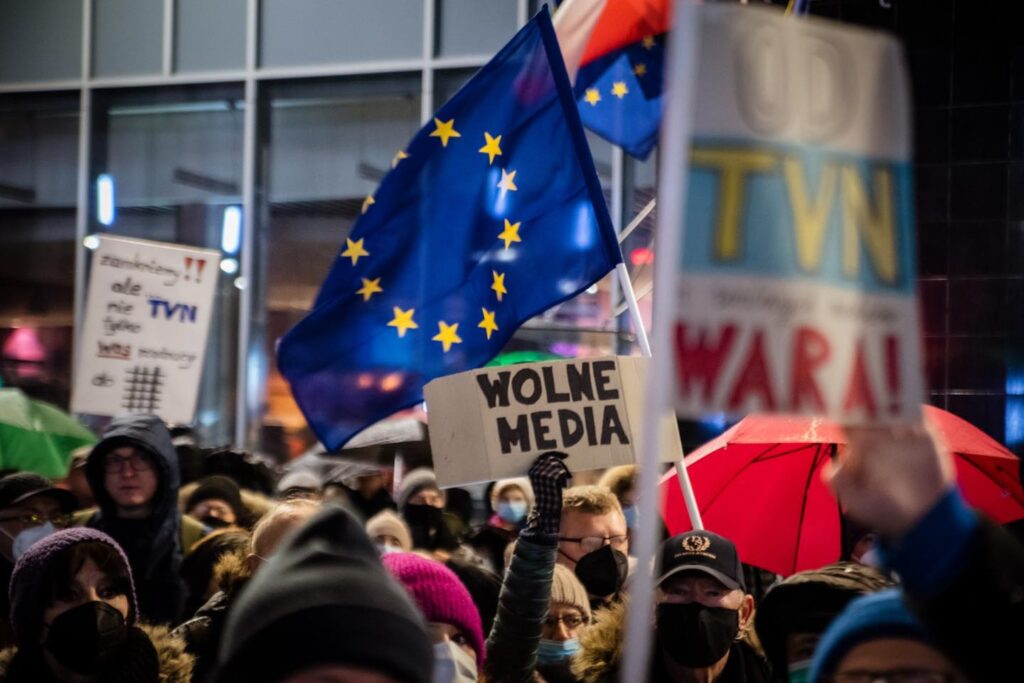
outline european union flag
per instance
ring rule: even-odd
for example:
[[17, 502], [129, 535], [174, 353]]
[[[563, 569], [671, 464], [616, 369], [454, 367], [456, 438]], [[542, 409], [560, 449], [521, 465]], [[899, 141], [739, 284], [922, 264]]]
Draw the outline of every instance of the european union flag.
[[398, 410], [421, 402], [423, 385], [437, 377], [478, 367], [497, 354], [523, 322], [588, 287], [622, 260], [549, 16], [545, 8], [453, 97], [393, 160], [391, 171], [363, 205], [363, 212], [323, 285], [312, 311], [280, 340], [277, 362], [310, 426], [329, 450], [336, 450], [360, 430]]
[[662, 102], [665, 38], [665, 34], [659, 37], [649, 36], [620, 50], [614, 51], [583, 66], [578, 73], [575, 90], [583, 124], [600, 136], [623, 149], [636, 158], [646, 159], [657, 142], [662, 113]]

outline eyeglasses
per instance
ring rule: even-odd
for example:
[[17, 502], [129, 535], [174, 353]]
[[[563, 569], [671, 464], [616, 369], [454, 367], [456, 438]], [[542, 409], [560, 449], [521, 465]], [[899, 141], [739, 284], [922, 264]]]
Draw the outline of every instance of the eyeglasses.
[[548, 629], [554, 631], [560, 623], [564, 624], [569, 631], [577, 629], [586, 623], [586, 619], [579, 615], [569, 614], [561, 617], [549, 615], [544, 622], [544, 626]]
[[36, 526], [51, 522], [55, 527], [64, 528], [70, 526], [72, 519], [72, 515], [61, 514], [50, 516], [44, 515], [37, 513], [26, 513], [24, 514], [0, 518], [0, 523], [9, 522], [17, 522], [27, 526]]
[[595, 552], [608, 544], [614, 548], [620, 550], [626, 546], [628, 535], [604, 536], [591, 536], [574, 538], [564, 537], [559, 537], [558, 541], [567, 542], [578, 543], [585, 553]]
[[854, 671], [836, 674], [826, 680], [832, 683], [955, 683], [957, 677], [951, 673], [920, 669], [900, 669], [888, 671]]
[[106, 473], [118, 473], [122, 471], [125, 464], [134, 472], [142, 472], [151, 470], [152, 466], [149, 460], [146, 456], [139, 454], [134, 454], [128, 457], [114, 456], [112, 455], [107, 457], [104, 462], [104, 469]]

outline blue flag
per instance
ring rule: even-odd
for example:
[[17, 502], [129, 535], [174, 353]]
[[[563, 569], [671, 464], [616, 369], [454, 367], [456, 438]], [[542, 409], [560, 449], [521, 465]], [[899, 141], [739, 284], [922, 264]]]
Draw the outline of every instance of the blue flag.
[[662, 115], [665, 34], [658, 37], [651, 36], [595, 60], [582, 67], [577, 76], [575, 91], [582, 121], [584, 125], [606, 140], [621, 147], [635, 158], [646, 159], [657, 142]]
[[327, 276], [311, 312], [279, 341], [278, 364], [310, 426], [328, 450], [336, 450], [363, 428], [399, 410], [422, 402], [422, 387], [433, 378], [481, 366], [498, 353], [524, 321], [581, 292], [616, 266], [621, 257], [547, 9], [538, 14], [431, 119], [393, 160], [392, 169], [363, 205], [363, 212]]

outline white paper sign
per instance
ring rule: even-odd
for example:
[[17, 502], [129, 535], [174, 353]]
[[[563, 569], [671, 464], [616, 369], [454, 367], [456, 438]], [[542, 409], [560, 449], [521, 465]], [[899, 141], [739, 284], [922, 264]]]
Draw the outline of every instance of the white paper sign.
[[[664, 157], [678, 162], [665, 165], [660, 193], [685, 193], [685, 212], [662, 216], [663, 228], [678, 231], [680, 245], [658, 260], [657, 268], [672, 270], [664, 290], [676, 298], [672, 326], [676, 409], [687, 417], [720, 412], [736, 415], [752, 411], [823, 414], [846, 423], [919, 420], [924, 391], [916, 285], [910, 117], [905, 63], [898, 41], [887, 35], [811, 18], [795, 20], [761, 7], [715, 4], [695, 6], [683, 3], [677, 22], [697, 26], [688, 54], [697, 56], [690, 107], [678, 101], [666, 111]], [[684, 50], [676, 48], [671, 71], [674, 86], [682, 81]], [[692, 121], [692, 130], [671, 130]]]
[[129, 413], [152, 413], [169, 422], [190, 423], [194, 416], [221, 255], [217, 251], [122, 237], [100, 236], [100, 245], [93, 253], [84, 325], [77, 350], [77, 362], [71, 407], [74, 412], [110, 416]]

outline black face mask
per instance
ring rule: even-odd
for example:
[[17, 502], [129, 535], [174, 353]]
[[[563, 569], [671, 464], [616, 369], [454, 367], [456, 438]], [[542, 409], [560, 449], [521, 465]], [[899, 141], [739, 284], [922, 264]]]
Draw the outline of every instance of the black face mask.
[[443, 518], [443, 509], [428, 505], [416, 504], [407, 504], [403, 509], [402, 514], [410, 528], [414, 548], [433, 550], [451, 550], [458, 547], [459, 541], [449, 529]]
[[218, 517], [211, 516], [207, 516], [200, 519], [200, 522], [212, 529], [219, 529], [228, 527], [233, 524]]
[[57, 616], [49, 626], [44, 646], [62, 666], [78, 674], [87, 675], [95, 674], [107, 663], [120, 652], [127, 637], [127, 628], [123, 617], [120, 612], [104, 602], [92, 601], [76, 607]]
[[607, 544], [596, 551], [586, 554], [577, 561], [574, 572], [589, 594], [593, 596], [603, 597], [614, 594], [620, 591], [628, 574], [628, 559], [626, 555]]
[[662, 603], [657, 606], [656, 634], [660, 648], [677, 663], [688, 668], [701, 668], [711, 666], [723, 658], [729, 650], [739, 631], [739, 610], [708, 607], [698, 603]]

